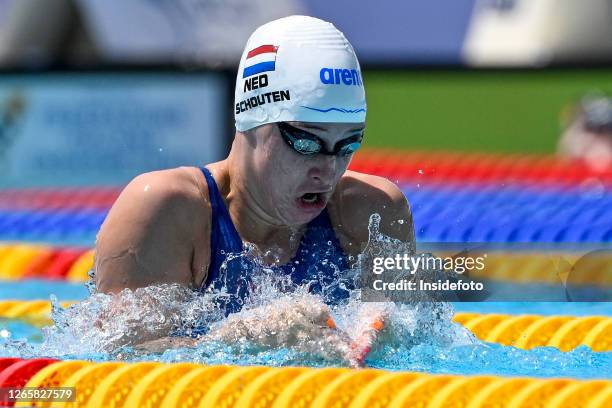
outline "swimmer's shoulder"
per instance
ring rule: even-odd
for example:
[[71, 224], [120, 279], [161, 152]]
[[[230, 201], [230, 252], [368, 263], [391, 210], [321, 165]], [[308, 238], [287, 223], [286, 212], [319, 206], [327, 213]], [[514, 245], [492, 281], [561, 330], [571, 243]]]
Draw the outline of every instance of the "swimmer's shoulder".
[[414, 230], [410, 206], [404, 194], [396, 184], [382, 177], [347, 170], [339, 182], [332, 198], [333, 204], [330, 213], [335, 220], [335, 228], [339, 229], [343, 235], [355, 243], [360, 244], [367, 242], [369, 220], [371, 215], [377, 213], [381, 216], [380, 232], [384, 234], [406, 242], [414, 240]]
[[[205, 276], [209, 255], [209, 246], [206, 241], [210, 235], [210, 207], [207, 189], [200, 169], [192, 167], [180, 167], [140, 174], [125, 187], [111, 209], [100, 230], [96, 242], [96, 274], [99, 268], [107, 279], [109, 291], [121, 289], [122, 284], [117, 283], [116, 279], [110, 279], [106, 270], [111, 271], [131, 288], [162, 283], [181, 283], [189, 285], [202, 280], [201, 274]], [[137, 259], [131, 261], [123, 255], [126, 251], [138, 254]]]
[[205, 216], [207, 211], [210, 212], [210, 206], [208, 196], [208, 189], [200, 169], [195, 167], [180, 167], [143, 173], [134, 178], [126, 187], [121, 194], [118, 201], [125, 195], [134, 204], [140, 206], [142, 210], [154, 212], [159, 216], [167, 216], [180, 225], [188, 228], [193, 222], [194, 217]]

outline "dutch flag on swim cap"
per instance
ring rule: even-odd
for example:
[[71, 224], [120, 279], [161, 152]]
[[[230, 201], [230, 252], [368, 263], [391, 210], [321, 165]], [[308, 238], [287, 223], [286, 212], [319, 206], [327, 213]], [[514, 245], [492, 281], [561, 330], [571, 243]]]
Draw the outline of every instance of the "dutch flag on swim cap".
[[276, 51], [278, 47], [274, 45], [269, 44], [259, 46], [249, 51], [245, 59], [245, 65], [242, 77], [245, 78], [258, 74], [275, 70]]
[[343, 34], [332, 24], [316, 18], [304, 16], [290, 16], [266, 24], [258, 28], [248, 40], [240, 62], [235, 89], [235, 121], [237, 131], [245, 131], [264, 124], [283, 121], [364, 123], [367, 111], [363, 81], [359, 64], [353, 48]]

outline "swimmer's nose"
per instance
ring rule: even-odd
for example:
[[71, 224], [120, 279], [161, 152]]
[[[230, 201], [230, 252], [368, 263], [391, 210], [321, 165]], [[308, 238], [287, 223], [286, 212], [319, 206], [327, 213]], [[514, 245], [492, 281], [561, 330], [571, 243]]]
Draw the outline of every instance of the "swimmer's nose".
[[316, 161], [309, 171], [308, 176], [313, 179], [323, 184], [331, 184], [336, 172], [336, 160], [334, 156], [320, 155], [318, 156]]

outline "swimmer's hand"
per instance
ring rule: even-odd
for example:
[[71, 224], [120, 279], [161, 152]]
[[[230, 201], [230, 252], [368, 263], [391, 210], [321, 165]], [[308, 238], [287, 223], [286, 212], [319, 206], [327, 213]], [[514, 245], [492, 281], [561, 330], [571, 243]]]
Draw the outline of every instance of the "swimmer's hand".
[[384, 307], [381, 308], [374, 305], [373, 306], [367, 305], [361, 308], [356, 324], [356, 336], [352, 339], [350, 352], [348, 358], [354, 367], [363, 367], [365, 364], [365, 359], [378, 339], [379, 333], [385, 328], [389, 315], [389, 311]]
[[235, 343], [247, 341], [263, 348], [287, 347], [311, 354], [315, 354], [327, 359], [340, 359], [353, 367], [360, 367], [376, 338], [377, 333], [384, 327], [384, 318], [382, 314], [371, 317], [354, 338], [336, 327], [328, 307], [319, 299], [311, 295], [303, 295], [281, 298], [272, 303], [231, 315], [208, 333], [199, 341], [221, 341], [227, 343]]
[[312, 295], [303, 295], [301, 296], [284, 296], [270, 303], [250, 309], [244, 309], [238, 313], [229, 315], [226, 319], [211, 327], [210, 331], [203, 340], [221, 341], [227, 343], [233, 343], [246, 341], [254, 343], [263, 347], [292, 347], [310, 339], [316, 339], [331, 330], [327, 322], [332, 321], [328, 306]]

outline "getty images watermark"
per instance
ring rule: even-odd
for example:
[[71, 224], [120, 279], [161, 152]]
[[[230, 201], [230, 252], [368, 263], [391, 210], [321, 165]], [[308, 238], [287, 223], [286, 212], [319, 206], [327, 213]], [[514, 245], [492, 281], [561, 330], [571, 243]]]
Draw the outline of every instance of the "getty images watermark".
[[426, 301], [499, 301], [612, 302], [612, 247], [600, 248], [585, 245], [557, 246], [541, 244], [433, 243], [420, 247], [431, 250], [420, 254], [400, 244], [373, 242], [364, 251], [364, 256], [360, 258], [360, 278], [361, 300], [366, 301], [391, 301], [412, 303]]
[[[468, 279], [462, 279], [463, 274], [472, 271], [481, 271], [485, 269], [486, 255], [475, 257], [439, 257], [428, 254], [411, 255], [405, 254], [397, 254], [391, 257], [372, 257], [372, 273], [377, 277], [371, 280], [371, 288], [376, 291], [422, 291], [427, 292], [450, 291], [482, 291], [486, 288], [483, 283]], [[450, 270], [452, 274], [444, 272]]]

